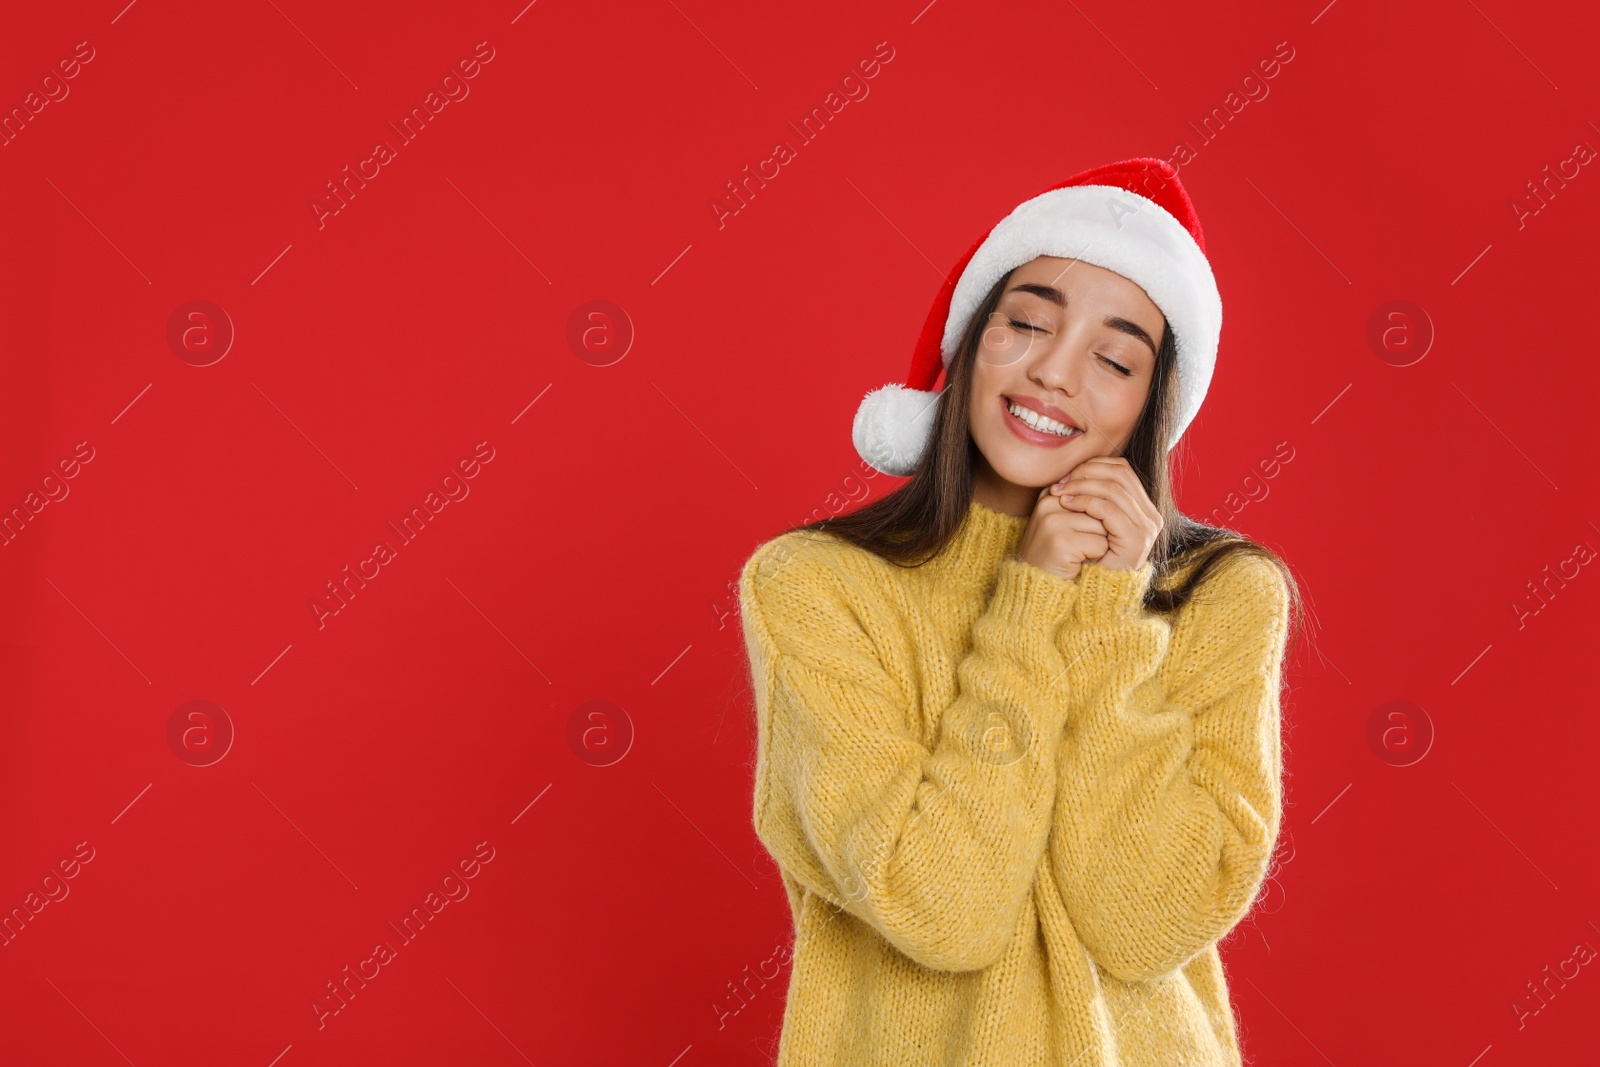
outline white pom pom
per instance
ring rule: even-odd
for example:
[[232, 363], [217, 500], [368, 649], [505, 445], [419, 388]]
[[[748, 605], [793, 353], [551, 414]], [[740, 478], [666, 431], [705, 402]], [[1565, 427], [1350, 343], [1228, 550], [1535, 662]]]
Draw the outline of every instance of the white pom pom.
[[852, 437], [858, 453], [869, 465], [883, 473], [903, 477], [913, 473], [929, 442], [941, 392], [914, 390], [898, 384], [891, 384], [866, 394], [853, 420]]

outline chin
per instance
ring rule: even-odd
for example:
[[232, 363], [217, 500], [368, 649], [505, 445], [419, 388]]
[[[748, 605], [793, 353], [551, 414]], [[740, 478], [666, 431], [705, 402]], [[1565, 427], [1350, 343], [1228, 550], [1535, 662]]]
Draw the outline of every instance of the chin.
[[1017, 448], [1005, 447], [984, 452], [985, 459], [1000, 478], [1011, 484], [1033, 488], [1040, 488], [1052, 484], [1066, 474], [1071, 467], [1082, 460], [1068, 457], [1074, 451], [1068, 445], [1047, 457], [1041, 454], [1019, 456]]

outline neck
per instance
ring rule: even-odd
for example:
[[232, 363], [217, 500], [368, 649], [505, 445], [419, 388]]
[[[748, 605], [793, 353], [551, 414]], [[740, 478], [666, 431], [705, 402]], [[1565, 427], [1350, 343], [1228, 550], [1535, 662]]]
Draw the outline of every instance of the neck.
[[1017, 517], [1030, 517], [1038, 499], [1039, 489], [1014, 484], [1000, 477], [981, 455], [973, 471], [973, 499], [993, 511]]

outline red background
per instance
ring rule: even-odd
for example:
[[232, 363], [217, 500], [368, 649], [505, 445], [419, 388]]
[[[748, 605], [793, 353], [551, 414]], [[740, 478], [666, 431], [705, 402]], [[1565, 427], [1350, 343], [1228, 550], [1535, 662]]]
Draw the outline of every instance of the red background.
[[[862, 474], [848, 426], [863, 393], [900, 377], [943, 270], [1011, 206], [1079, 169], [1190, 144], [1181, 173], [1202, 217], [1226, 309], [1216, 378], [1181, 451], [1180, 504], [1279, 549], [1301, 579], [1314, 626], [1289, 668], [1287, 810], [1277, 870], [1257, 911], [1223, 945], [1247, 1056], [1262, 1064], [1570, 1064], [1596, 1045], [1600, 977], [1573, 952], [1600, 949], [1592, 690], [1598, 549], [1592, 302], [1600, 181], [1592, 162], [1535, 202], [1526, 185], [1600, 139], [1594, 14], [1539, 3], [1117, 4], [750, 5], [688, 0], [628, 4], [169, 4], [113, 2], [9, 11], [0, 104], [9, 114], [84, 40], [94, 56], [0, 151], [5, 218], [2, 508], [8, 514], [65, 487], [0, 546], [5, 703], [0, 748], [0, 909], [20, 908], [82, 841], [94, 855], [0, 950], [0, 1053], [6, 1064], [763, 1064], [775, 1047], [787, 973], [736, 1001], [731, 992], [790, 935], [786, 898], [750, 826], [751, 708], [731, 582], [754, 547], [786, 525], [892, 487]], [[483, 41], [494, 55], [410, 144], [319, 226], [313, 201]], [[320, 1029], [313, 1002], [483, 841], [494, 859]], [[485, 441], [492, 455], [420, 535], [320, 625], [312, 604]], [[789, 131], [882, 42], [894, 55], [809, 145]], [[720, 226], [710, 203], [782, 138], [798, 155]], [[1194, 131], [1283, 41], [1294, 55], [1206, 142]], [[218, 305], [236, 334], [216, 363], [217, 321], [174, 347], [168, 321], [193, 299]], [[168, 725], [189, 700], [213, 701], [235, 736], [215, 763], [221, 716], [175, 746]], [[573, 345], [568, 323], [588, 300], [618, 305], [604, 329]], [[1415, 310], [1376, 346], [1368, 328], [1391, 299]], [[1368, 726], [1395, 699], [1415, 705], [1373, 743]], [[82, 441], [94, 458], [47, 482]]]

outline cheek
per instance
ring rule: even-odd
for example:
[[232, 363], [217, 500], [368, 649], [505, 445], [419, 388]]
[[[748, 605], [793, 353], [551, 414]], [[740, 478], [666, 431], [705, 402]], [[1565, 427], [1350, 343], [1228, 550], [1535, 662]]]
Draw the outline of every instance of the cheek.
[[1119, 393], [1117, 400], [1119, 414], [1130, 430], [1142, 414], [1148, 395], [1148, 384], [1144, 382], [1129, 382]]
[[1123, 437], [1130, 434], [1142, 414], [1146, 396], [1144, 386], [1133, 383], [1126, 383], [1114, 388], [1102, 390], [1095, 399], [1101, 421], [1112, 437]]
[[975, 368], [990, 368], [1003, 369], [1015, 365], [1027, 352], [1029, 346], [1027, 341], [1017, 335], [1015, 331], [1003, 324], [987, 327], [980, 338]]
[[1001, 387], [999, 370], [986, 360], [987, 353], [981, 347], [971, 369], [970, 407], [976, 413], [998, 394]]

